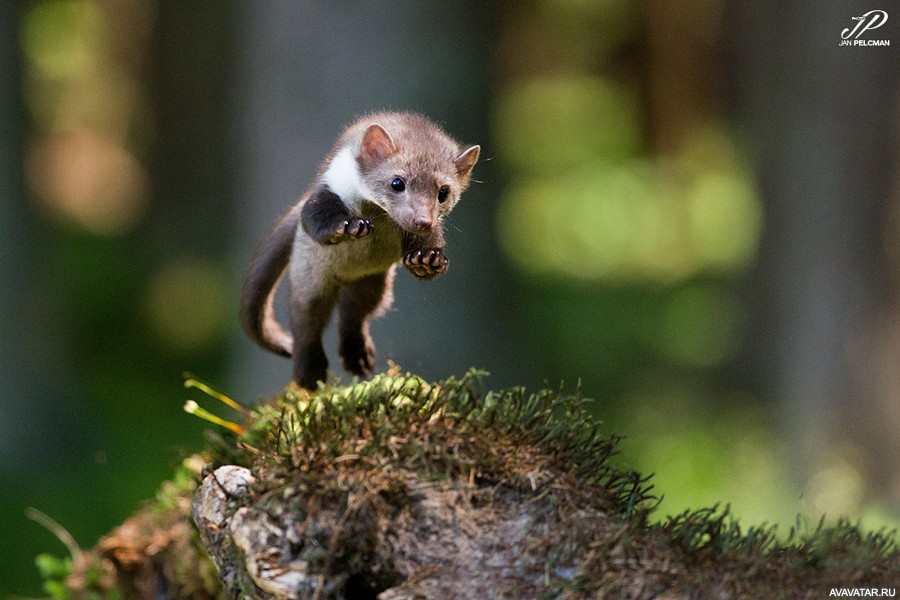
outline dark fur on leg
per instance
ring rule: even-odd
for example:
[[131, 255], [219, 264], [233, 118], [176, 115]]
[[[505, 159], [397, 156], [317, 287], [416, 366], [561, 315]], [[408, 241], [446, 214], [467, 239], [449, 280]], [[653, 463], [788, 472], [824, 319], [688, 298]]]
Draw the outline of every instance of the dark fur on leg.
[[373, 226], [369, 220], [352, 214], [337, 194], [324, 185], [318, 189], [306, 202], [303, 207], [300, 215], [302, 228], [317, 242], [324, 245], [330, 245], [367, 236], [372, 232]]
[[390, 301], [386, 296], [392, 272], [375, 274], [347, 284], [341, 288], [339, 296], [339, 332], [340, 340], [339, 353], [347, 371], [361, 377], [373, 373], [375, 365], [375, 347], [369, 334], [368, 320], [382, 305]]

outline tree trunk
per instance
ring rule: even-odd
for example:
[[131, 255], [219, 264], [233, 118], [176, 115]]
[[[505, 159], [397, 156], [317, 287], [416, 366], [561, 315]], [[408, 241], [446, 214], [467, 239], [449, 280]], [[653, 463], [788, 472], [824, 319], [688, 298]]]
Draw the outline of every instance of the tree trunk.
[[[900, 493], [896, 464], [900, 463], [900, 445], [897, 440], [900, 416], [891, 406], [896, 406], [900, 387], [877, 387], [887, 367], [880, 337], [896, 316], [897, 278], [884, 277], [890, 270], [884, 244], [889, 212], [897, 200], [892, 188], [897, 156], [895, 129], [898, 84], [897, 55], [895, 48], [839, 47], [841, 32], [866, 10], [842, 4], [807, 2], [732, 5], [730, 17], [734, 101], [754, 153], [765, 203], [766, 221], [759, 267], [754, 279], [756, 327], [762, 331], [748, 355], [758, 357], [758, 378], [780, 405], [784, 431], [791, 437], [798, 459], [796, 474], [802, 483], [826, 465], [828, 449], [847, 438], [864, 449], [872, 483], [879, 492]], [[896, 27], [871, 32], [874, 38], [890, 37], [897, 43]]]

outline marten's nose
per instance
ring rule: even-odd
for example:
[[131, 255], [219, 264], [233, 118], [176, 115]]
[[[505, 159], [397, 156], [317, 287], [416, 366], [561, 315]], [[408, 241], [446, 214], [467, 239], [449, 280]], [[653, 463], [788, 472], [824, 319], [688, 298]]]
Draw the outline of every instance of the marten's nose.
[[423, 216], [418, 216], [413, 219], [413, 224], [416, 230], [423, 232], [431, 230], [433, 226], [433, 222], [431, 218]]

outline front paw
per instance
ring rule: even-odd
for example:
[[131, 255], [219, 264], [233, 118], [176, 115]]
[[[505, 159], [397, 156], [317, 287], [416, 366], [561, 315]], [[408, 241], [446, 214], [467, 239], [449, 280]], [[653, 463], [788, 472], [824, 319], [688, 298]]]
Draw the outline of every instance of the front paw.
[[335, 244], [368, 236], [373, 230], [373, 225], [369, 220], [362, 217], [352, 216], [339, 223], [331, 233], [327, 240], [327, 244]]
[[404, 264], [409, 271], [418, 278], [423, 279], [431, 279], [447, 271], [449, 264], [449, 259], [446, 257], [441, 249], [433, 248], [411, 251], [405, 255], [403, 260]]

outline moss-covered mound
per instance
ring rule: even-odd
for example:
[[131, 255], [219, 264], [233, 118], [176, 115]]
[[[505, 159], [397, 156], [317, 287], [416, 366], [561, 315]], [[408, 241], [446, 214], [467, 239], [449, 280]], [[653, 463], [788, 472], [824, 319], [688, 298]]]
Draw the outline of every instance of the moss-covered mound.
[[[244, 431], [211, 444], [200, 486], [179, 485], [162, 512], [183, 523], [189, 496], [203, 547], [216, 566], [223, 588], [218, 589], [188, 549], [196, 546], [175, 536], [153, 547], [154, 556], [143, 562], [157, 592], [173, 597], [316, 598], [707, 598], [819, 598], [850, 589], [895, 588], [900, 580], [900, 558], [893, 533], [865, 533], [848, 524], [792, 532], [779, 542], [772, 527], [742, 530], [724, 509], [697, 510], [652, 525], [647, 518], [656, 503], [646, 477], [611, 464], [617, 439], [603, 434], [579, 396], [548, 390], [528, 394], [524, 389], [484, 392], [479, 372], [435, 384], [393, 371], [350, 386], [321, 388], [316, 394], [297, 389], [251, 412]], [[137, 598], [152, 585], [128, 583], [129, 572], [106, 539], [81, 562], [104, 574], [105, 585], [93, 585], [92, 592], [107, 596], [113, 588]], [[68, 589], [85, 598], [85, 580], [69, 576]], [[197, 575], [184, 578], [183, 558]]]

